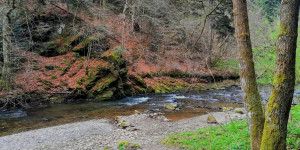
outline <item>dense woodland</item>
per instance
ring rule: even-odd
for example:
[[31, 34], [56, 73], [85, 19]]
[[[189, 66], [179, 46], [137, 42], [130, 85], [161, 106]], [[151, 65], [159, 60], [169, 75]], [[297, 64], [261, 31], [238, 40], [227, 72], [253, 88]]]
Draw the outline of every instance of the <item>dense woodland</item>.
[[[154, 0], [1, 0], [0, 10], [1, 14], [0, 23], [0, 89], [0, 108], [10, 108], [14, 107], [23, 108], [29, 107], [33, 103], [60, 103], [91, 100], [96, 101], [104, 101], [119, 100], [125, 97], [142, 94], [162, 94], [186, 91], [198, 91], [210, 89], [222, 89], [227, 86], [241, 84], [251, 140], [250, 145], [253, 150], [265, 150], [286, 149], [287, 125], [292, 102], [295, 84], [299, 83], [300, 77], [300, 54], [298, 33], [299, 4], [298, 0]], [[271, 96], [263, 101], [257, 88], [261, 85], [273, 85], [273, 90]]]

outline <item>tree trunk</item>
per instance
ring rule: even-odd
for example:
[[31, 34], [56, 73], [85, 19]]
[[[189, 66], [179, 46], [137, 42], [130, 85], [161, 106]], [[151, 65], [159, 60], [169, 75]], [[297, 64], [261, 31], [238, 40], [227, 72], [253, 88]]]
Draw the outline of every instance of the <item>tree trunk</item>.
[[131, 12], [131, 32], [132, 32], [136, 31], [134, 30], [135, 20], [136, 6], [136, 1], [132, 1]]
[[245, 107], [247, 112], [247, 116], [251, 142], [251, 146], [253, 150], [259, 150], [260, 148], [261, 140], [263, 131], [264, 117], [261, 100], [257, 86], [256, 78], [255, 74], [253, 58], [248, 21], [247, 6], [246, 0], [233, 0], [235, 27], [237, 46], [239, 53], [239, 64], [240, 74], [241, 86], [243, 93], [243, 98], [245, 103]]
[[13, 81], [12, 77], [11, 64], [10, 55], [12, 50], [11, 33], [12, 35], [11, 25], [10, 14], [14, 8], [10, 8], [9, 10], [4, 13], [3, 14], [2, 27], [3, 45], [3, 64], [1, 80], [1, 85], [4, 90], [11, 90]]
[[126, 0], [126, 2], [124, 6], [123, 12], [122, 16], [123, 14], [123, 26], [122, 37], [122, 41], [121, 45], [122, 43], [122, 48], [125, 49], [125, 37], [126, 39], [125, 35], [126, 36], [125, 32], [126, 26], [126, 13], [125, 15], [128, 5], [128, 1]]
[[299, 7], [299, 0], [283, 0], [281, 5], [280, 28], [277, 46], [277, 50], [276, 73], [274, 79], [273, 85], [273, 89], [269, 100], [267, 109], [263, 135], [261, 149], [264, 150], [282, 150], [286, 149], [287, 126], [289, 114], [293, 97], [295, 82], [295, 62], [296, 52], [297, 38]]

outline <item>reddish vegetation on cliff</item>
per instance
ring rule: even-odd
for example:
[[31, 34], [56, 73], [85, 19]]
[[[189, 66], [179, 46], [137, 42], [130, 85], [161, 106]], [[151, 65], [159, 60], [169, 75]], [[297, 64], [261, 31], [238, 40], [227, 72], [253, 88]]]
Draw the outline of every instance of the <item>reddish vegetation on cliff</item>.
[[[192, 77], [209, 76], [212, 74], [219, 76], [230, 75], [231, 71], [219, 71], [208, 68], [204, 60], [204, 54], [175, 49], [167, 50], [162, 50], [158, 52], [153, 52], [149, 49], [151, 38], [145, 34], [140, 32], [133, 33], [130, 28], [131, 22], [126, 19], [125, 36], [125, 51], [124, 56], [128, 63], [128, 75], [147, 77], [145, 80], [147, 85], [152, 87], [163, 86], [160, 80], [172, 84], [172, 82], [181, 86], [189, 84], [205, 82], [203, 79], [197, 78], [190, 78], [184, 81], [183, 79], [177, 79], [171, 82], [169, 76], [175, 75], [175, 77], [186, 76]], [[81, 34], [69, 37], [68, 41], [65, 41], [59, 38], [54, 42], [68, 52], [66, 54], [53, 57], [44, 57], [31, 52], [23, 52], [26, 59], [26, 63], [24, 63], [24, 68], [17, 73], [16, 80], [17, 85], [21, 86], [26, 91], [30, 91], [34, 90], [51, 92], [66, 91], [70, 88], [74, 89], [79, 86], [83, 87], [85, 83], [84, 78], [87, 78], [87, 70], [91, 71], [101, 64], [106, 63], [97, 58], [89, 58], [86, 56], [77, 56], [78, 54], [70, 51], [67, 47]], [[83, 13], [78, 14], [75, 16], [91, 26], [105, 26], [109, 31], [113, 38], [109, 38], [108, 43], [111, 48], [120, 45], [120, 41], [122, 41], [123, 21], [122, 15], [118, 15], [110, 10], [105, 10], [105, 18], [88, 17]], [[54, 5], [47, 4], [46, 11], [47, 14], [56, 14], [68, 16], [68, 11], [64, 11], [53, 6]], [[73, 48], [73, 50], [83, 48], [85, 47], [79, 44]], [[65, 5], [58, 3], [61, 9], [68, 9]], [[95, 8], [91, 11], [100, 11]], [[158, 77], [151, 78], [156, 75]]]

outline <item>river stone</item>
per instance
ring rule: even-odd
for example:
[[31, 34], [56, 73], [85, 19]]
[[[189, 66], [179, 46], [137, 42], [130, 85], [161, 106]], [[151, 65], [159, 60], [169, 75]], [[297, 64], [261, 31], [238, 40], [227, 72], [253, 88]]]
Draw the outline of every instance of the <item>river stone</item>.
[[121, 122], [120, 124], [120, 128], [121, 127], [124, 129], [128, 127], [133, 126], [128, 122]]
[[136, 111], [135, 109], [134, 114], [138, 115], [142, 113], [141, 112], [137, 110]]
[[233, 110], [233, 107], [222, 107], [222, 111], [225, 112]]
[[212, 115], [208, 115], [207, 118], [207, 123], [215, 124], [219, 123], [217, 121]]
[[242, 108], [236, 108], [234, 111], [235, 113], [244, 114], [245, 112], [243, 111], [246, 111]]
[[175, 105], [173, 104], [165, 104], [164, 108], [166, 109], [175, 110], [176, 106], [177, 107], [176, 103]]

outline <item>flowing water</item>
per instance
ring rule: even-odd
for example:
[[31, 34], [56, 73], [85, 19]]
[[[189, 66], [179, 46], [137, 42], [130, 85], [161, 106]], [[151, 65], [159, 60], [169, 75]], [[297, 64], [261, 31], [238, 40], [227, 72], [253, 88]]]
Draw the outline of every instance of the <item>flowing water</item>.
[[[237, 87], [229, 87], [223, 90], [218, 90], [196, 91], [183, 93], [167, 94], [143, 95], [132, 97], [128, 97], [118, 101], [106, 102], [85, 102], [61, 104], [41, 104], [26, 110], [17, 109], [11, 110], [4, 110], [0, 111], [0, 136], [45, 127], [68, 123], [87, 120], [91, 119], [104, 118], [112, 119], [116, 116], [121, 115], [128, 115], [132, 114], [137, 110], [141, 112], [147, 111], [148, 112], [162, 112], [166, 114], [164, 115], [173, 121], [205, 114], [209, 112], [221, 111], [222, 107], [243, 107], [241, 90]], [[266, 99], [270, 95], [271, 87], [261, 87], [260, 89], [263, 99]], [[299, 103], [300, 95], [300, 87], [297, 86], [294, 97], [294, 103]], [[163, 107], [167, 104], [172, 104], [178, 108], [175, 110], [168, 110]]]

